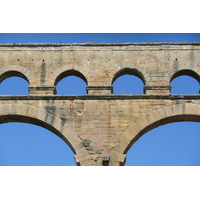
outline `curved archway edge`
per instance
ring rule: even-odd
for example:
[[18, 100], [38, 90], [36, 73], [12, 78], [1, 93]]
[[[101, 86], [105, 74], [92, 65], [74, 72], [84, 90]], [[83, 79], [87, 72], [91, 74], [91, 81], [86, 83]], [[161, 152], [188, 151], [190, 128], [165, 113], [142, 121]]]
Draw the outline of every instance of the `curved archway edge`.
[[[8, 75], [8, 77], [13, 76], [17, 76], [23, 78], [29, 83], [31, 84], [32, 75], [29, 70], [28, 70], [23, 67], [16, 65], [8, 65], [10, 66], [6, 66], [2, 68], [1, 67], [0, 74], [0, 84]], [[6, 74], [7, 74], [5, 78], [4, 75]]]
[[[200, 105], [191, 103], [182, 103], [180, 104], [172, 105], [157, 109], [154, 110], [143, 116], [136, 121], [132, 123], [132, 124], [118, 139], [117, 144], [113, 151], [114, 154], [117, 154], [121, 156], [120, 161], [122, 165], [125, 163], [125, 155], [127, 152], [131, 147], [142, 135], [155, 128], [161, 125], [168, 124], [168, 123], [184, 121], [189, 121], [200, 122]], [[121, 160], [124, 159], [123, 161]]]
[[77, 164], [79, 164], [79, 155], [77, 155], [84, 146], [83, 147], [82, 141], [73, 128], [67, 124], [63, 122], [60, 118], [44, 110], [31, 106], [24, 104], [2, 104], [4, 105], [0, 105], [0, 125], [1, 123], [12, 122], [23, 122], [33, 124], [44, 127], [45, 128], [53, 132], [54, 133], [66, 142], [74, 153], [76, 154], [75, 157]]
[[193, 70], [189, 69], [182, 69], [176, 72], [171, 76], [170, 83], [176, 78], [183, 75], [186, 75], [191, 77], [198, 81], [199, 84], [200, 82], [200, 77], [198, 73]]
[[63, 67], [56, 70], [53, 75], [54, 75], [51, 80], [51, 84], [53, 85], [57, 85], [57, 83], [65, 77], [72, 75], [74, 75], [80, 78], [84, 81], [85, 81], [86, 85], [87, 83], [88, 85], [87, 76], [85, 76], [84, 72], [81, 67], [77, 67], [63, 66]]
[[121, 76], [125, 75], [129, 74], [127, 75], [132, 75], [136, 76], [141, 79], [141, 80], [145, 86], [146, 82], [145, 77], [144, 78], [145, 73], [142, 69], [138, 67], [136, 68], [124, 67], [126, 68], [123, 68], [116, 72], [113, 77], [111, 84], [112, 84]]

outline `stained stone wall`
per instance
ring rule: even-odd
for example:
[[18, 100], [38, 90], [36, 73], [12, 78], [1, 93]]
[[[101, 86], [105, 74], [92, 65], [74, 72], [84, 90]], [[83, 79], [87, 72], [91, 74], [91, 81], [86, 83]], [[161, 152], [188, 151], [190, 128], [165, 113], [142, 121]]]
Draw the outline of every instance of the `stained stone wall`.
[[[23, 78], [29, 82], [29, 87], [30, 95], [8, 95], [6, 96], [0, 95], [0, 123], [15, 121], [25, 122], [35, 124], [44, 127], [53, 132], [63, 139], [71, 148], [74, 152], [77, 165], [124, 165], [127, 151], [134, 143], [137, 139], [148, 131], [162, 124], [178, 121], [200, 121], [200, 95], [170, 95], [171, 86], [170, 82], [175, 78], [181, 75], [189, 75], [200, 82], [200, 43], [145, 43], [133, 44], [129, 43], [111, 44], [94, 43], [80, 44], [37, 44], [0, 44], [0, 82], [9, 77], [14, 76], [18, 76]], [[119, 77], [125, 74], [137, 75], [144, 83], [144, 95], [112, 95], [113, 89], [112, 83]], [[86, 90], [88, 95], [56, 95], [56, 85], [63, 77], [74, 75], [83, 79], [87, 85]]]

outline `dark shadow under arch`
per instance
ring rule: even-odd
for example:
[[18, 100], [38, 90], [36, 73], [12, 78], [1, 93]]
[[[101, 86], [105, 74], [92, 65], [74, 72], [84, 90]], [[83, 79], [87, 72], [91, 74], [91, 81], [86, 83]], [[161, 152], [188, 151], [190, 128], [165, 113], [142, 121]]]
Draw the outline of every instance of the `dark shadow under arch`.
[[30, 84], [29, 80], [28, 79], [23, 73], [17, 71], [11, 70], [13, 71], [8, 71], [4, 73], [0, 76], [0, 83], [6, 79], [14, 76], [19, 77], [24, 79]]
[[79, 71], [75, 70], [68, 70], [64, 72], [62, 72], [55, 80], [54, 85], [55, 87], [58, 83], [60, 81], [64, 78], [70, 76], [76, 76], [80, 78], [84, 81], [85, 81], [86, 85], [87, 83], [88, 85], [86, 77], [81, 73]]
[[145, 80], [143, 75], [139, 70], [130, 68], [126, 68], [119, 70], [114, 76], [112, 81], [112, 85], [114, 83], [116, 79], [123, 75], [132, 75], [136, 76], [141, 79], [144, 84], [145, 84]]

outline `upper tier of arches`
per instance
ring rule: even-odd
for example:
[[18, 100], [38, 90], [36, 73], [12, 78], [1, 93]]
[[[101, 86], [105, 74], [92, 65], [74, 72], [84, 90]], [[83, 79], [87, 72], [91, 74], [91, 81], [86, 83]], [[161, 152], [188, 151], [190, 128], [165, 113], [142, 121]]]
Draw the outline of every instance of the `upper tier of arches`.
[[[150, 75], [142, 70], [143, 69], [139, 69], [128, 67], [126, 67], [115, 71], [114, 75], [113, 73], [108, 74], [110, 78], [110, 83], [106, 85], [105, 84], [104, 82], [100, 83], [99, 82], [97, 86], [112, 86], [117, 79], [124, 75], [130, 75], [138, 77], [142, 82], [143, 82], [144, 86], [170, 86], [171, 82], [175, 80], [177, 78], [184, 75], [189, 76], [193, 78], [200, 84], [200, 77], [199, 72], [194, 70], [188, 69], [182, 69], [178, 70], [173, 73], [167, 73], [165, 77], [168, 81], [163, 82], [161, 81], [156, 81], [155, 75], [154, 79], [155, 79], [153, 83], [150, 77], [149, 79]], [[51, 74], [49, 74], [49, 84], [43, 85], [41, 86], [50, 87], [56, 87], [59, 82], [66, 77], [71, 76], [75, 76], [81, 79], [85, 82], [86, 86], [93, 86], [95, 85], [90, 85], [91, 83], [90, 78], [91, 78], [89, 74], [84, 73], [84, 70], [76, 69], [68, 69], [67, 67], [63, 67], [61, 70], [60, 68]], [[18, 66], [7, 66], [9, 67], [5, 67], [0, 70], [0, 83], [6, 79], [15, 76], [22, 78], [27, 81], [30, 85], [31, 86], [37, 87], [41, 87], [40, 85], [36, 85], [36, 76], [38, 76], [38, 74], [33, 75], [30, 71], [26, 70], [22, 67]]]

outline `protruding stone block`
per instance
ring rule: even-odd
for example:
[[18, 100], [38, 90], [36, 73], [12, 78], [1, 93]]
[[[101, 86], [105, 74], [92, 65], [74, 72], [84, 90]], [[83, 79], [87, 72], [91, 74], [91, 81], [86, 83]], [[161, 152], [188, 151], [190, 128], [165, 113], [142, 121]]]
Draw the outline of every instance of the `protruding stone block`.
[[83, 140], [82, 143], [85, 147], [89, 147], [91, 142], [90, 140]]
[[52, 95], [56, 94], [56, 87], [52, 86], [51, 87], [49, 86], [37, 86], [35, 87], [31, 86], [33, 87], [28, 87], [30, 94], [31, 95]]
[[113, 86], [87, 86], [86, 90], [87, 88], [87, 93], [90, 94], [112, 94], [113, 92]]
[[170, 94], [172, 86], [170, 85], [163, 86], [157, 85], [158, 86], [154, 85], [156, 86], [144, 86], [144, 94]]
[[102, 165], [104, 166], [108, 166], [109, 165], [110, 157], [111, 156], [103, 156], [102, 159]]

